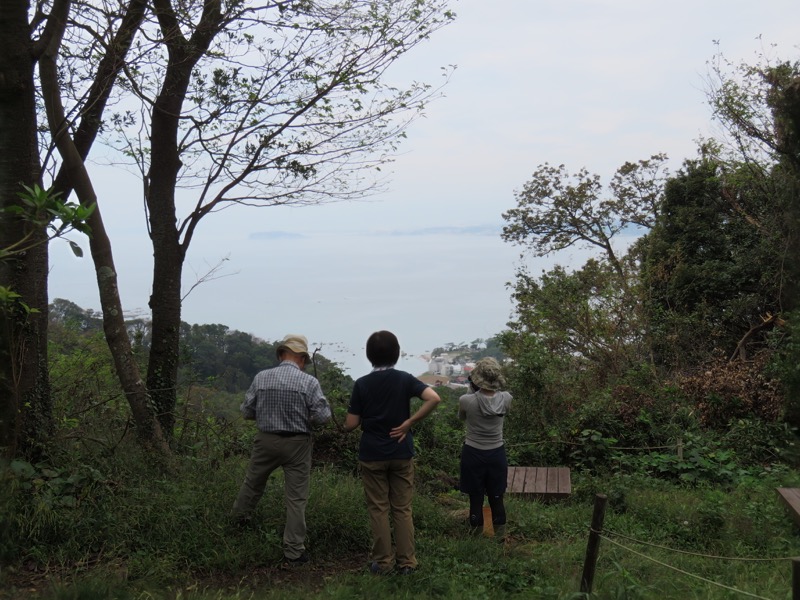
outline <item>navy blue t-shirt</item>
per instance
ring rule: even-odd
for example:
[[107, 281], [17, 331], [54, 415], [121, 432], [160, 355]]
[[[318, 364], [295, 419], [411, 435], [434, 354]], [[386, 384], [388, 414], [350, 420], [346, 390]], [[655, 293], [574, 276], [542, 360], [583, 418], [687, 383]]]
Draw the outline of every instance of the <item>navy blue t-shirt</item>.
[[359, 459], [363, 461], [376, 461], [412, 458], [414, 454], [413, 445], [413, 437], [410, 430], [403, 442], [399, 442], [389, 436], [390, 430], [398, 426], [410, 417], [410, 400], [415, 397], [419, 397], [428, 386], [407, 372], [391, 368], [374, 371], [360, 378], [355, 382], [348, 409], [348, 413], [360, 416], [362, 432], [359, 449]]

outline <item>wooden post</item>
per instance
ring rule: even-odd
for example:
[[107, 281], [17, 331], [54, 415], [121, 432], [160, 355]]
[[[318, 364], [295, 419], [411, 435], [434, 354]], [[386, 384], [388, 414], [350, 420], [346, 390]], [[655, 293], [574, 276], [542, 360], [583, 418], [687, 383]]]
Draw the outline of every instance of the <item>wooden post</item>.
[[603, 494], [596, 494], [590, 532], [587, 547], [580, 587], [581, 592], [587, 594], [591, 593], [597, 560], [599, 555], [600, 535], [602, 531], [607, 500], [607, 496]]
[[677, 441], [677, 456], [679, 461], [683, 461], [683, 441], [680, 437]]
[[796, 557], [792, 559], [792, 600], [800, 600], [800, 558]]

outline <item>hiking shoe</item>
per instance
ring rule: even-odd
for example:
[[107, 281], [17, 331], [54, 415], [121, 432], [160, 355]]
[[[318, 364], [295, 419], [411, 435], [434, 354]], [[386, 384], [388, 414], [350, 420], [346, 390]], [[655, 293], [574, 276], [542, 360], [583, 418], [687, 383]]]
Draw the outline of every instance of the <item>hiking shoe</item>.
[[385, 568], [380, 566], [378, 562], [373, 561], [369, 566], [370, 573], [377, 575], [385, 575], [391, 571], [391, 567]]
[[506, 529], [505, 525], [498, 525], [494, 527], [494, 534], [495, 540], [499, 543], [504, 543], [506, 540]]
[[290, 558], [285, 555], [283, 560], [284, 564], [293, 565], [302, 565], [308, 563], [310, 559], [306, 551], [304, 551], [301, 555], [295, 558]]
[[233, 516], [228, 522], [227, 526], [228, 530], [233, 532], [240, 531], [244, 531], [250, 529], [254, 527], [251, 517], [247, 516]]
[[405, 566], [404, 567], [400, 567], [398, 570], [398, 574], [403, 575], [408, 575], [412, 574], [416, 572], [416, 567]]

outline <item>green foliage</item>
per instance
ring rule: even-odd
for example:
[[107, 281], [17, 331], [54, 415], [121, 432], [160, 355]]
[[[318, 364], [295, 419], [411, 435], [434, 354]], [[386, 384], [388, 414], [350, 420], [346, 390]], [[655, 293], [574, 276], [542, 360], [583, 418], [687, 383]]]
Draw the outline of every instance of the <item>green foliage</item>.
[[[176, 412], [177, 422], [172, 442], [178, 452], [194, 455], [202, 449], [206, 451], [213, 447], [223, 454], [246, 452], [250, 441], [241, 437], [241, 428], [235, 425], [241, 418], [239, 410], [243, 395], [257, 371], [277, 365], [276, 343], [264, 341], [223, 325], [191, 325], [183, 323], [181, 329], [182, 358], [179, 377], [180, 391]], [[92, 310], [84, 309], [67, 300], [55, 299], [50, 308], [49, 338], [54, 402], [63, 421], [65, 434], [83, 444], [90, 443], [99, 445], [107, 451], [113, 451], [126, 431], [129, 409], [118, 389], [112, 360], [102, 333], [102, 317]], [[339, 367], [320, 354], [315, 354], [315, 371], [340, 423], [343, 418], [353, 381]], [[144, 367], [149, 349], [150, 323], [138, 318], [125, 321], [134, 342], [134, 356]], [[105, 419], [107, 424], [116, 426], [89, 432], [87, 417]]]
[[179, 376], [179, 385], [197, 383], [232, 392], [246, 390], [257, 371], [277, 365], [276, 344], [265, 342], [243, 332], [232, 330], [222, 324], [206, 325], [192, 325], [181, 323], [181, 370]]
[[[6, 205], [0, 209], [0, 213], [22, 220], [26, 225], [26, 233], [18, 240], [7, 246], [0, 249], [0, 260], [7, 259], [30, 249], [41, 242], [34, 239], [35, 232], [40, 228], [45, 227], [49, 230], [47, 240], [62, 237], [69, 231], [74, 230], [90, 235], [91, 231], [87, 221], [95, 209], [94, 205], [87, 207], [62, 200], [57, 192], [51, 189], [44, 190], [36, 184], [32, 187], [22, 184], [22, 191], [17, 193], [18, 203]], [[76, 256], [82, 256], [82, 249], [74, 242], [67, 240]]]
[[797, 430], [786, 422], [775, 422], [756, 419], [739, 419], [730, 421], [727, 428], [720, 437], [720, 446], [736, 449], [738, 460], [743, 464], [748, 466], [759, 465], [782, 464], [793, 467], [799, 464], [798, 457], [798, 441]]
[[[508, 374], [517, 412], [507, 418], [510, 459], [540, 463], [569, 462], [594, 471], [641, 467], [671, 478], [714, 480], [713, 470], [719, 466], [718, 480], [731, 481], [739, 476], [724, 453], [733, 448], [732, 462], [749, 468], [783, 461], [794, 462], [794, 429], [800, 426], [796, 401], [798, 353], [793, 340], [790, 310], [800, 297], [797, 260], [800, 175], [798, 62], [764, 62], [732, 67], [719, 57], [712, 67], [720, 82], [709, 94], [715, 115], [733, 136], [731, 145], [708, 139], [700, 143], [698, 159], [684, 161], [681, 171], [668, 178], [662, 171], [664, 156], [622, 165], [606, 190], [599, 177], [583, 169], [572, 175], [562, 166], [541, 165], [516, 197], [517, 207], [505, 213], [504, 239], [540, 256], [581, 243], [597, 248], [598, 256], [571, 271], [558, 266], [535, 277], [523, 265], [513, 285], [514, 318], [500, 338], [510, 359]], [[675, 463], [674, 455], [652, 455], [641, 464], [616, 450], [621, 447], [644, 448], [674, 445], [685, 432], [703, 439], [701, 451]], [[611, 242], [626, 229], [644, 233], [622, 257]]]
[[667, 183], [661, 212], [652, 231], [647, 235], [643, 279], [650, 292], [648, 303], [650, 316], [652, 345], [659, 361], [671, 366], [693, 364], [702, 361], [720, 348], [730, 357], [750, 327], [761, 322], [761, 317], [779, 311], [780, 278], [777, 271], [780, 265], [774, 261], [779, 241], [765, 230], [771, 210], [771, 198], [763, 193], [764, 186], [730, 173], [717, 161], [707, 158], [703, 160], [686, 161], [682, 171]]
[[0, 286], [0, 312], [3, 318], [3, 325], [7, 325], [13, 322], [23, 324], [27, 322], [30, 316], [38, 311], [38, 309], [30, 307], [24, 300], [21, 295], [4, 286]]
[[52, 392], [53, 414], [57, 427], [52, 439], [53, 452], [66, 453], [76, 452], [80, 446], [85, 452], [106, 454], [114, 452], [128, 428], [129, 406], [119, 389], [112, 358], [101, 332], [90, 329], [83, 333], [77, 320], [66, 325], [50, 322], [49, 365]]
[[794, 427], [800, 427], [800, 311], [794, 311], [787, 314], [781, 328], [774, 331], [770, 339], [771, 346], [776, 349], [766, 370], [768, 375], [773, 377], [782, 384], [786, 399], [785, 410], [785, 419]]
[[20, 547], [18, 528], [18, 521], [15, 510], [17, 499], [17, 490], [14, 484], [15, 476], [11, 470], [5, 462], [0, 462], [0, 531], [4, 531], [4, 535], [0, 536], [0, 561], [4, 564], [10, 564], [18, 557]]
[[606, 437], [597, 430], [589, 429], [585, 429], [579, 432], [576, 443], [575, 448], [571, 453], [572, 464], [590, 471], [591, 472], [597, 472], [608, 466], [609, 462], [619, 457], [613, 451], [613, 447], [617, 444], [618, 440], [612, 437]]
[[68, 587], [55, 586], [52, 592], [51, 600], [108, 600], [112, 598], [115, 600], [128, 600], [134, 598], [134, 593], [121, 587], [119, 583], [110, 578], [102, 578], [98, 579], [90, 579], [78, 581]]
[[52, 542], [65, 536], [72, 526], [72, 521], [79, 517], [81, 504], [93, 502], [93, 495], [100, 484], [105, 484], [105, 478], [93, 467], [86, 465], [79, 465], [74, 468], [59, 468], [44, 464], [33, 465], [22, 460], [13, 460], [9, 466], [13, 484], [28, 498], [29, 510], [28, 518], [22, 522], [17, 522], [15, 528], [23, 538], [34, 538], [43, 543]]
[[659, 154], [637, 163], [626, 163], [617, 170], [606, 194], [599, 175], [589, 173], [584, 167], [572, 176], [563, 165], [554, 167], [546, 163], [538, 167], [531, 179], [516, 196], [518, 206], [504, 213], [503, 217], [509, 224], [503, 228], [503, 240], [532, 249], [534, 256], [542, 256], [577, 245], [593, 246], [599, 250], [622, 278], [624, 268], [613, 249], [611, 241], [629, 226], [649, 227], [656, 215], [666, 156]]
[[502, 338], [507, 351], [517, 364], [532, 358], [540, 371], [540, 361], [525, 355], [538, 346], [541, 352], [552, 354], [553, 374], [564, 379], [559, 386], [565, 391], [570, 390], [579, 398], [584, 396], [588, 389], [599, 387], [625, 372], [644, 358], [637, 293], [635, 289], [622, 284], [619, 276], [608, 261], [590, 259], [580, 268], [571, 272], [558, 265], [535, 279], [524, 267], [518, 271], [512, 294], [516, 309], [515, 319], [509, 323], [510, 333]]
[[504, 349], [512, 358], [512, 362], [505, 369], [509, 390], [513, 396], [513, 407], [506, 419], [504, 431], [511, 441], [521, 441], [532, 435], [540, 436], [549, 430], [566, 415], [574, 410], [575, 397], [571, 393], [574, 373], [569, 372], [569, 363], [560, 354], [551, 352], [537, 336], [507, 330], [501, 338]]
[[414, 429], [415, 453], [417, 457], [416, 476], [421, 486], [430, 493], [446, 493], [457, 488], [460, 454], [464, 438], [464, 424], [458, 417], [458, 395], [446, 399], [445, 394], [441, 393], [443, 400], [432, 414], [418, 424]]

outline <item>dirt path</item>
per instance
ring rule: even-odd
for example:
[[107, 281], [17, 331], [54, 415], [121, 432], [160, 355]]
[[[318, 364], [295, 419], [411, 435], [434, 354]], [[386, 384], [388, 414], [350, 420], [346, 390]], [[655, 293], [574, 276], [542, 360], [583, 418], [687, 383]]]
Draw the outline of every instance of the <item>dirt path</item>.
[[[291, 566], [279, 563], [259, 565], [247, 571], [233, 573], [221, 571], [195, 574], [185, 581], [177, 581], [167, 585], [174, 591], [180, 589], [198, 591], [230, 590], [234, 592], [242, 589], [255, 591], [268, 587], [295, 587], [311, 593], [321, 590], [330, 579], [348, 573], [360, 573], [366, 570], [366, 555], [343, 555], [334, 560], [312, 560], [303, 566]], [[15, 600], [24, 598], [32, 600], [52, 597], [54, 587], [67, 588], [75, 580], [113, 581], [116, 574], [121, 582], [109, 588], [125, 589], [125, 569], [117, 565], [97, 564], [89, 568], [42, 567], [31, 562], [22, 565], [19, 569], [4, 568], [3, 584], [0, 588], [0, 600]], [[130, 582], [130, 589], [138, 589], [143, 582]]]

